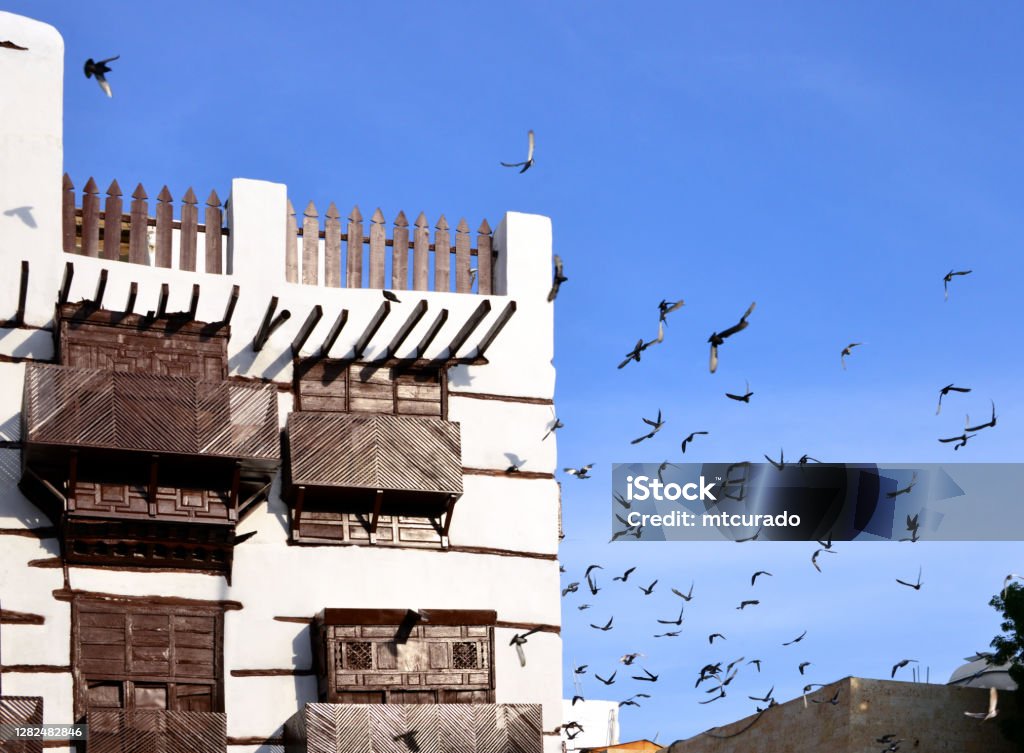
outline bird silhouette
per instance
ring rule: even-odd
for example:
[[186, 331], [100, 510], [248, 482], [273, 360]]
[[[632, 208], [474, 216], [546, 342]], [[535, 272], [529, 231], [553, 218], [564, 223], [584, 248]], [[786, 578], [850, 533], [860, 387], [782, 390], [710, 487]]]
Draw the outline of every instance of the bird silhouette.
[[922, 585], [921, 578], [921, 569], [919, 566], [919, 571], [916, 583], [911, 583], [896, 579], [896, 582], [903, 585], [911, 588], [915, 590], [915, 591], [919, 591]]
[[554, 255], [554, 273], [552, 286], [547, 297], [547, 302], [553, 302], [556, 298], [559, 292], [561, 285], [569, 279], [563, 273], [563, 264], [559, 255]]
[[517, 163], [509, 163], [501, 162], [500, 165], [507, 167], [522, 167], [520, 174], [524, 173], [533, 166], [534, 162], [535, 138], [534, 132], [532, 129], [528, 131], [528, 153], [527, 158], [525, 161]]
[[656, 578], [649, 586], [645, 587], [639, 586], [638, 588], [646, 595], [651, 595], [658, 581]]
[[966, 393], [971, 391], [971, 388], [957, 387], [952, 383], [940, 389], [940, 391], [936, 413], [938, 416], [941, 410], [943, 397], [952, 391], [962, 393]]
[[37, 228], [38, 225], [32, 213], [33, 206], [20, 206], [4, 211], [4, 216], [15, 217], [30, 228]]
[[948, 301], [948, 286], [954, 276], [964, 276], [970, 274], [973, 270], [957, 271], [951, 270], [943, 277], [944, 287], [944, 299]]
[[767, 571], [763, 571], [759, 570], [752, 575], [751, 580], [751, 586], [754, 586], [757, 578], [762, 575], [767, 575], [765, 576], [773, 577], [772, 573]]
[[677, 310], [685, 305], [683, 300], [672, 302], [663, 299], [658, 305], [659, 311], [659, 322], [666, 322], [667, 316], [668, 314]]
[[727, 338], [745, 329], [749, 324], [747, 320], [753, 311], [756, 305], [756, 301], [750, 305], [737, 324], [721, 332], [713, 332], [707, 341], [710, 343], [710, 355], [709, 368], [711, 373], [716, 373], [718, 362], [718, 347], [723, 344]]
[[725, 393], [726, 397], [736, 401], [747, 403], [749, 404], [750, 398], [754, 393], [750, 391], [749, 386], [749, 381], [746, 381], [746, 392], [742, 395], [738, 395], [730, 393]]
[[863, 343], [856, 342], [848, 344], [841, 352], [841, 364], [843, 369], [846, 370], [846, 365], [845, 358], [851, 355], [852, 348], [863, 345]]
[[698, 435], [706, 435], [710, 433], [706, 431], [697, 431], [691, 433], [684, 439], [681, 444], [681, 451], [685, 453], [687, 444], [693, 441], [694, 437]]
[[991, 418], [989, 422], [975, 426], [966, 426], [966, 423], [969, 423], [969, 415], [967, 420], [965, 423], [965, 432], [975, 432], [985, 428], [996, 427], [997, 419], [995, 410], [994, 401], [991, 401], [992, 407]]
[[108, 81], [104, 75], [113, 70], [106, 64], [118, 59], [120, 55], [98, 61], [89, 58], [84, 65], [84, 73], [87, 78], [94, 77], [101, 89], [105, 92], [108, 97], [112, 97], [112, 91]]

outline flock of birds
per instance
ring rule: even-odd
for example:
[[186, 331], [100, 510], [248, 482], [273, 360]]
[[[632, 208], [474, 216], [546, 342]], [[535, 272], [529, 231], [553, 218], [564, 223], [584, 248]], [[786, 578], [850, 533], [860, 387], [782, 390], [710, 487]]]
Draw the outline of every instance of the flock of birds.
[[[573, 667], [574, 692], [572, 706], [583, 700], [581, 679], [590, 672], [604, 690], [623, 681], [620, 670], [633, 682], [654, 685], [661, 676], [641, 663], [644, 653], [631, 651], [621, 655], [616, 665], [592, 671], [588, 662]], [[741, 657], [708, 663], [696, 670], [695, 688], [706, 684], [707, 699], [697, 702], [706, 706], [726, 697], [735, 687], [731, 685], [742, 669], [751, 667], [760, 675], [762, 659]], [[640, 338], [619, 363], [617, 369], [641, 362], [644, 351], [664, 342], [668, 316], [685, 306], [684, 300], [663, 300], [658, 302], [658, 334], [651, 339]], [[728, 340], [748, 328], [756, 306], [754, 301], [733, 325], [709, 335], [709, 371], [715, 374], [719, 363], [719, 351]], [[652, 637], [669, 640], [681, 636], [686, 607], [693, 598], [692, 582], [687, 593], [673, 587], [668, 590], [680, 599], [678, 615], [673, 608], [667, 619], [657, 619], [658, 628]], [[605, 569], [599, 564], [590, 564], [580, 580], [572, 580], [562, 590], [562, 598], [581, 593], [594, 597], [607, 589], [598, 583], [597, 572]], [[969, 415], [960, 436], [939, 438], [940, 443], [953, 443], [956, 451], [980, 431], [997, 425], [994, 400], [989, 421], [971, 425]], [[821, 683], [808, 683], [803, 688], [803, 704], [817, 704], [838, 706], [842, 690], [837, 689], [830, 697], [813, 697], [814, 690], [825, 686]], [[646, 432], [630, 441], [635, 445], [655, 437], [667, 423], [660, 408], [655, 418], [641, 417]], [[746, 696], [755, 704], [755, 713], [759, 716], [777, 704], [773, 685], [765, 694]], [[528, 133], [528, 153], [525, 161], [500, 165], [525, 172], [534, 165], [535, 136], [532, 130]], [[818, 559], [825, 554], [836, 554], [831, 539], [819, 542], [809, 559], [816, 572], [823, 572]], [[555, 255], [555, 275], [548, 299], [554, 301], [562, 284], [567, 281], [561, 258]], [[900, 750], [904, 741], [887, 732], [874, 740], [885, 746], [881, 753], [893, 753]], [[936, 416], [941, 413], [943, 399], [954, 393], [969, 393], [971, 388], [950, 383], [939, 390]], [[920, 541], [918, 515], [906, 515], [906, 542]], [[997, 691], [992, 688], [989, 709], [984, 712], [965, 712], [967, 716], [988, 720], [997, 715]], [[642, 527], [630, 525], [622, 515], [615, 515], [624, 528], [613, 533], [612, 541], [624, 535], [641, 536]], [[632, 692], [619, 702], [619, 707], [640, 706], [642, 700], [652, 698], [650, 692]], [[725, 397], [734, 401], [749, 404], [754, 393], [746, 381], [744, 391], [726, 392]], [[863, 342], [851, 342], [840, 350], [840, 366], [845, 371], [854, 349], [863, 346]], [[948, 301], [950, 284], [955, 277], [969, 275], [973, 270], [950, 270], [943, 278], [944, 298]], [[895, 578], [897, 584], [917, 592], [924, 586], [920, 566], [915, 580]], [[521, 665], [526, 666], [526, 656], [523, 647], [530, 633], [515, 635], [510, 645], [516, 646]], [[580, 480], [590, 479], [591, 463], [577, 468], [565, 467], [563, 472]], [[614, 614], [606, 619], [588, 623], [591, 629], [606, 633], [615, 629]], [[902, 657], [890, 667], [890, 680], [919, 659]], [[571, 741], [585, 730], [579, 721], [568, 721], [561, 726]], [[911, 493], [917, 479], [915, 474], [906, 486], [887, 493], [890, 498]], [[680, 447], [682, 454], [695, 438], [710, 432], [702, 430], [690, 432], [682, 441]], [[735, 609], [740, 611], [760, 606], [760, 598], [742, 599]], [[643, 598], [653, 595], [659, 582], [655, 578], [650, 584], [637, 586]], [[637, 568], [631, 567], [611, 580], [625, 586]], [[750, 577], [750, 587], [755, 588], [759, 578], [774, 577], [770, 571], [758, 570]], [[793, 665], [801, 677], [813, 663], [797, 658]], [[765, 460], [781, 470], [787, 464], [782, 450], [777, 461], [765, 454]], [[564, 423], [555, 416], [543, 439], [564, 427]], [[728, 639], [724, 634], [715, 631], [707, 636], [709, 646]], [[799, 645], [807, 635], [806, 630], [780, 646], [787, 647]], [[597, 599], [591, 598], [575, 607], [581, 612], [593, 608]], [[616, 493], [614, 501], [628, 511], [632, 504]], [[795, 463], [821, 462], [805, 454]], [[506, 472], [515, 473], [521, 463], [514, 463]], [[621, 598], [614, 599], [621, 607]]]

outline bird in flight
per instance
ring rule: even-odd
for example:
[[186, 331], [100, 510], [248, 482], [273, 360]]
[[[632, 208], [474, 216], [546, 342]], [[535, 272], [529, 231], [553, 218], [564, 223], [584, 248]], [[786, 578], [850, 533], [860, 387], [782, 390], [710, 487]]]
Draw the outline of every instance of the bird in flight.
[[565, 424], [556, 416], [553, 416], [554, 420], [547, 432], [542, 438], [542, 441], [546, 440], [548, 436], [554, 434], [559, 429], [564, 428]]
[[780, 457], [779, 461], [775, 461], [771, 458], [765, 454], [764, 456], [767, 461], [771, 464], [778, 470], [782, 471], [785, 467], [784, 455], [784, 451], [780, 448]]
[[644, 595], [651, 595], [658, 581], [656, 578], [649, 586], [645, 587], [639, 586], [640, 590], [643, 591]]
[[841, 352], [841, 364], [844, 371], [846, 368], [845, 358], [851, 355], [852, 348], [863, 345], [863, 343], [855, 343], [857, 342], [848, 344]]
[[685, 453], [687, 444], [693, 441], [694, 437], [698, 435], [706, 435], [710, 432], [704, 431], [696, 431], [691, 433], [684, 439], [681, 444], [681, 449], [683, 453]]
[[673, 625], [680, 626], [683, 621], [683, 617], [684, 607], [681, 606], [680, 612], [678, 617], [674, 620], [665, 620], [657, 619], [657, 622], [661, 624]]
[[577, 606], [577, 609], [581, 611], [591, 608], [591, 604], [582, 604]]
[[831, 699], [827, 700], [812, 699], [812, 703], [818, 704], [827, 703], [833, 705], [838, 705], [838, 700], [840, 695], [840, 691], [841, 690], [837, 689]]
[[948, 443], [955, 442], [959, 443], [954, 446], [954, 450], [957, 450], [966, 445], [968, 440], [976, 436], [976, 434], [967, 434], [966, 431], [964, 433], [958, 436], [949, 438], [941, 438], [937, 440], [942, 443]]
[[757, 578], [762, 575], [773, 577], [773, 574], [767, 571], [761, 571], [759, 570], [752, 575], [751, 580], [751, 586], [754, 586]]
[[804, 669], [808, 666], [812, 664], [812, 662], [806, 661], [801, 663], [800, 663], [798, 667], [799, 672], [802, 676], [804, 673]]
[[917, 481], [917, 472], [913, 471], [911, 482], [904, 488], [895, 490], [891, 492], [887, 492], [887, 497], [892, 499], [902, 494], [906, 494], [910, 493]]
[[749, 390], [749, 381], [746, 381], [746, 392], [742, 395], [738, 395], [730, 393], [725, 393], [725, 396], [736, 401], [747, 403], [749, 404], [750, 398], [754, 393]]
[[553, 302], [556, 298], [562, 284], [569, 279], [563, 275], [563, 264], [559, 255], [554, 255], [554, 274], [552, 287], [547, 297], [547, 302]]
[[613, 581], [619, 581], [626, 582], [630, 574], [635, 571], [636, 567], [631, 567], [625, 571], [622, 576], [617, 576], [613, 578]]
[[773, 685], [768, 692], [762, 697], [757, 697], [747, 696], [751, 700], [767, 703], [771, 701], [774, 689]]
[[971, 388], [957, 387], [952, 383], [940, 389], [940, 393], [938, 402], [938, 406], [936, 411], [936, 415], [939, 415], [941, 410], [943, 397], [952, 391], [962, 393], [966, 393], [971, 391]]
[[743, 610], [745, 607], [760, 604], [759, 600], [743, 600], [737, 608], [739, 610]]
[[584, 466], [578, 469], [570, 468], [563, 468], [564, 472], [581, 480], [590, 478], [589, 473], [593, 466], [593, 463]]
[[710, 355], [709, 368], [711, 373], [716, 373], [718, 362], [718, 347], [729, 337], [746, 328], [749, 324], [747, 320], [753, 311], [756, 305], [756, 301], [750, 305], [737, 324], [721, 332], [713, 332], [707, 341], [710, 343]]
[[820, 567], [817, 563], [817, 559], [820, 554], [824, 552], [836, 554], [835, 550], [825, 549], [817, 549], [813, 554], [811, 560], [812, 564], [819, 573], [822, 572]]
[[675, 588], [671, 588], [672, 593], [676, 594], [678, 596], [688, 602], [692, 599], [692, 593], [694, 584], [695, 583], [691, 582], [691, 586], [688, 593], [684, 594]]
[[722, 634], [718, 633], [714, 633], [708, 636], [709, 644], [713, 644], [713, 642], [716, 637], [724, 640], [727, 638]]
[[652, 637], [658, 638], [663, 637], [676, 637], [680, 635], [682, 631], [672, 631], [661, 634], [656, 634]]
[[567, 587], [562, 590], [562, 596], [565, 597], [569, 593], [574, 593], [578, 591], [579, 586], [579, 582], [571, 582]]
[[515, 645], [520, 663], [522, 667], [526, 667], [526, 656], [523, 647], [527, 642], [528, 637], [538, 632], [541, 628], [538, 627], [522, 634], [515, 634], [512, 638], [509, 645]]
[[598, 564], [592, 564], [588, 566], [585, 572], [585, 578], [589, 578], [592, 571], [596, 569], [603, 569], [603, 567]]
[[754, 664], [756, 667], [758, 672], [760, 673], [761, 669], [761, 660], [759, 659], [753, 659], [749, 661], [748, 660], [747, 664]]
[[609, 685], [614, 684], [617, 671], [616, 670], [606, 679], [595, 673], [595, 677], [605, 685]]
[[641, 358], [641, 353], [652, 343], [646, 343], [641, 337], [630, 352], [626, 354], [625, 359], [616, 368], [621, 369], [630, 362], [633, 361], [640, 362]]
[[801, 641], [806, 636], [807, 632], [805, 629], [801, 635], [794, 639], [781, 645], [785, 646], [791, 645]]
[[954, 276], [964, 276], [970, 274], [973, 270], [959, 271], [950, 270], [943, 278], [944, 286], [944, 292], [945, 300], [948, 300], [948, 286]]
[[900, 579], [896, 579], [896, 582], [903, 585], [911, 588], [915, 590], [915, 591], [919, 591], [922, 585], [921, 578], [921, 569], [919, 566], [919, 571], [916, 583], [912, 583], [906, 582]]
[[658, 676], [641, 667], [641, 670], [644, 672], [645, 676], [632, 676], [632, 679], [640, 681], [644, 681], [657, 682]]
[[649, 433], [631, 441], [631, 444], [636, 444], [652, 437], [659, 431], [666, 422], [662, 420], [662, 413], [660, 408], [656, 419], [652, 421], [652, 420], [642, 417], [642, 421], [653, 428]]
[[600, 626], [592, 624], [590, 626], [595, 629], [603, 631], [608, 631], [612, 629], [613, 618], [612, 616], [604, 626]]
[[685, 305], [683, 300], [672, 302], [663, 299], [658, 305], [659, 311], [659, 322], [666, 322], [667, 316], [668, 314], [677, 310]]
[[587, 669], [589, 665], [582, 665], [574, 668], [574, 674], [585, 674]]
[[528, 132], [528, 152], [526, 161], [517, 163], [509, 163], [501, 162], [500, 165], [507, 167], [522, 167], [520, 174], [525, 173], [534, 163], [535, 136], [534, 132], [531, 128]]
[[90, 57], [84, 65], [84, 73], [87, 78], [94, 77], [102, 90], [106, 93], [108, 97], [112, 97], [112, 91], [108, 81], [104, 75], [112, 70], [106, 63], [119, 59], [119, 55], [96, 62]]
[[998, 713], [998, 692], [996, 687], [990, 687], [988, 712], [964, 712], [967, 717], [978, 718], [984, 721], [994, 718]]
[[[995, 427], [997, 421], [995, 409], [994, 405], [994, 401], [991, 401], [992, 405], [991, 421], [975, 426], [965, 427], [965, 432], [975, 432], [985, 428]], [[965, 424], [969, 423], [969, 415]]]
[[629, 653], [620, 657], [620, 662], [628, 666], [630, 665], [638, 658], [645, 655], [641, 653]]
[[914, 662], [915, 664], [918, 660], [910, 659], [903, 659], [895, 664], [892, 668], [891, 675], [891, 679], [895, 677], [895, 673], [900, 669], [907, 666], [908, 664]]

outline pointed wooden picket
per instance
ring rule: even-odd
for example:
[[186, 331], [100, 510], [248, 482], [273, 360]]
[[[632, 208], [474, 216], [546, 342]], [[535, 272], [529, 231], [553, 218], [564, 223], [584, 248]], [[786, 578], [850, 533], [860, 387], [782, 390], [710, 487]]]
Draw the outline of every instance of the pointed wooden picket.
[[371, 218], [369, 242], [369, 287], [381, 289], [385, 287], [385, 259], [386, 231], [384, 226], [385, 220], [380, 208], [377, 208]]
[[103, 248], [102, 257], [109, 260], [120, 260], [120, 252], [122, 224], [122, 192], [115, 178], [107, 189], [108, 196], [104, 207], [103, 230]]
[[325, 216], [325, 285], [329, 287], [341, 287], [341, 232], [340, 213], [335, 203], [331, 202]]
[[413, 271], [414, 278], [413, 289], [423, 291], [428, 290], [429, 280], [429, 224], [424, 213], [421, 212], [415, 223], [414, 238]]
[[180, 242], [179, 261], [179, 269], [187, 271], [195, 271], [197, 262], [197, 242], [198, 224], [197, 197], [190, 186], [182, 199], [179, 244]]
[[455, 276], [457, 293], [467, 293], [472, 292], [472, 281], [470, 275], [470, 266], [471, 246], [469, 225], [463, 217], [456, 226], [455, 257], [456, 272]]
[[441, 292], [450, 292], [451, 288], [450, 279], [451, 249], [449, 228], [445, 216], [441, 214], [436, 228], [434, 245], [435, 249], [434, 260], [434, 290]]
[[211, 191], [206, 203], [205, 220], [205, 272], [217, 274], [222, 274], [222, 238], [223, 212], [219, 198], [215, 190]]
[[140, 182], [133, 193], [130, 211], [129, 238], [129, 248], [128, 261], [137, 264], [149, 265], [148, 240], [148, 213], [147, 194]]
[[408, 282], [409, 233], [407, 220], [404, 211], [400, 211], [396, 218], [393, 233], [392, 256], [392, 289], [399, 290], [406, 289]]
[[76, 237], [77, 233], [76, 220], [76, 204], [74, 186], [68, 174], [66, 172], [63, 176], [62, 209], [62, 248], [65, 253], [76, 254]]
[[362, 216], [359, 209], [356, 205], [350, 215], [347, 230], [346, 288], [362, 288], [363, 231], [362, 226]]
[[173, 197], [165, 184], [157, 196], [154, 265], [161, 268], [170, 268], [172, 264], [173, 216]]
[[314, 204], [311, 200], [304, 211], [302, 238], [302, 283], [318, 285], [319, 267], [319, 222], [317, 210]]
[[482, 295], [490, 295], [492, 291], [492, 282], [493, 278], [492, 263], [493, 259], [491, 229], [486, 219], [484, 219], [477, 232], [477, 292]]
[[298, 232], [294, 207], [290, 199], [287, 201], [286, 234], [285, 263], [285, 272], [286, 282], [293, 283], [298, 283]]

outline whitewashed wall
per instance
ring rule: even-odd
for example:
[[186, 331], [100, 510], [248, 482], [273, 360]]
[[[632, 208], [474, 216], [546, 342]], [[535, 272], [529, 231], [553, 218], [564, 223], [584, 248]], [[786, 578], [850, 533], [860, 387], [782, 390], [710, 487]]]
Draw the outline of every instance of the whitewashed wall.
[[[383, 300], [380, 291], [330, 289], [284, 283], [286, 186], [241, 178], [233, 181], [229, 206], [228, 274], [220, 276], [154, 268], [64, 254], [61, 249], [62, 102], [63, 42], [55, 29], [32, 20], [0, 12], [0, 36], [30, 48], [25, 52], [0, 51], [0, 212], [0, 320], [15, 315], [21, 259], [30, 259], [30, 292], [24, 328], [0, 331], [0, 601], [2, 608], [44, 616], [45, 625], [2, 625], [0, 664], [46, 667], [46, 672], [5, 672], [3, 694], [43, 695], [47, 723], [71, 721], [70, 643], [69, 605], [52, 597], [62, 585], [61, 569], [28, 564], [57, 556], [57, 540], [26, 535], [27, 530], [52, 525], [19, 491], [21, 400], [25, 361], [54, 359], [53, 312], [66, 261], [75, 265], [69, 301], [93, 298], [101, 269], [109, 270], [104, 307], [123, 310], [131, 283], [138, 283], [137, 313], [156, 309], [161, 282], [170, 284], [169, 312], [188, 310], [193, 283], [201, 284], [198, 320], [220, 321], [234, 284], [242, 289], [232, 321], [229, 354], [231, 375], [289, 384], [292, 378], [290, 344], [314, 304], [325, 312], [304, 351], [316, 351], [342, 308], [350, 309], [349, 320], [331, 355], [346, 356]], [[363, 547], [289, 547], [279, 477], [268, 500], [240, 525], [240, 533], [258, 532], [236, 549], [232, 585], [219, 575], [70, 568], [71, 588], [107, 593], [235, 600], [244, 607], [225, 616], [225, 690], [229, 737], [274, 737], [287, 717], [317, 694], [314, 677], [233, 677], [230, 670], [306, 668], [311, 664], [307, 626], [274, 620], [275, 616], [310, 617], [324, 607], [495, 609], [500, 622], [559, 626], [558, 488], [554, 479], [469, 474], [451, 526], [451, 545], [504, 551], [491, 554]], [[469, 356], [510, 299], [517, 301], [517, 312], [487, 353], [490, 364], [452, 368], [449, 390], [484, 397], [450, 396], [450, 418], [462, 425], [464, 467], [502, 471], [510, 464], [506, 452], [527, 460], [522, 469], [552, 475], [556, 466], [556, 436], [541, 440], [554, 416], [551, 405], [491, 400], [491, 395], [551, 400], [554, 391], [553, 308], [545, 299], [551, 280], [551, 223], [546, 217], [508, 213], [495, 231], [497, 285], [490, 313], [459, 353]], [[497, 702], [543, 703], [545, 731], [551, 732], [561, 724], [561, 640], [557, 633], [536, 633], [526, 647], [528, 666], [521, 667], [509, 642], [515, 629], [496, 629]], [[407, 340], [407, 356], [443, 306], [451, 313], [427, 357], [443, 355], [447, 345], [484, 296], [404, 291], [364, 358], [375, 359], [419, 300], [428, 300], [429, 311]], [[258, 354], [250, 346], [272, 296], [292, 315]], [[31, 205], [35, 228], [1, 211]], [[279, 393], [281, 426], [294, 403], [289, 392]], [[561, 749], [557, 734], [544, 738], [549, 752]]]

